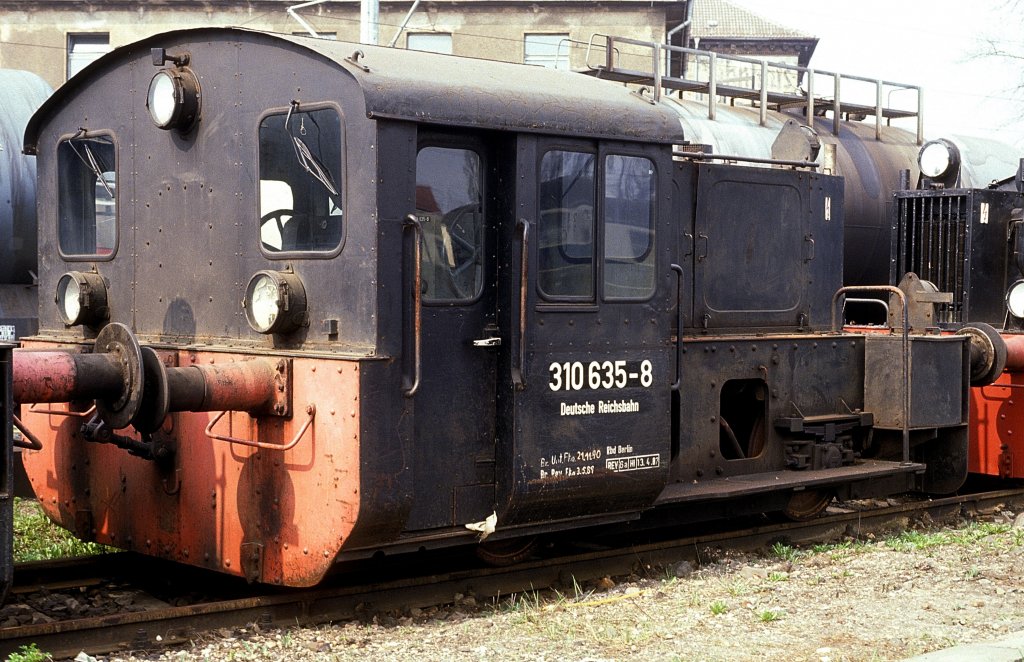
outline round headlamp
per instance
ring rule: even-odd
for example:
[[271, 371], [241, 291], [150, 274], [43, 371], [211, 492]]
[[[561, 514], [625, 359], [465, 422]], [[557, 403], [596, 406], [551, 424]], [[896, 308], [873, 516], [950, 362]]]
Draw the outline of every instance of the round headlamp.
[[105, 322], [109, 316], [106, 285], [102, 277], [98, 273], [70, 271], [61, 276], [56, 287], [55, 302], [60, 316], [65, 325], [70, 326], [83, 325], [93, 327]]
[[147, 108], [155, 125], [164, 130], [175, 129], [184, 132], [192, 126], [198, 114], [200, 102], [200, 93], [198, 79], [190, 69], [186, 67], [177, 69], [163, 69], [157, 72], [150, 82], [147, 99]]
[[960, 156], [958, 148], [948, 140], [940, 139], [926, 142], [920, 150], [918, 156], [918, 162], [922, 175], [931, 179], [944, 179], [950, 176], [954, 176], [958, 173], [960, 165]]
[[1011, 315], [1019, 319], [1024, 319], [1024, 279], [1015, 282], [1008, 288], [1005, 299], [1007, 309]]
[[288, 333], [306, 324], [306, 295], [301, 279], [296, 274], [266, 270], [258, 272], [249, 280], [243, 305], [248, 323], [255, 332], [266, 334], [277, 334]]

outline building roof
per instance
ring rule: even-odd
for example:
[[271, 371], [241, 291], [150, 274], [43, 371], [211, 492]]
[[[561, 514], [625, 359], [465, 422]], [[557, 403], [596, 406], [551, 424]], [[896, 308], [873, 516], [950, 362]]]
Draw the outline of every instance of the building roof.
[[[814, 37], [795, 29], [778, 24], [762, 16], [724, 0], [693, 0], [693, 13], [691, 33], [692, 37], [701, 39], [712, 38], [755, 39], [813, 39]], [[766, 11], [771, 10], [768, 4]]]

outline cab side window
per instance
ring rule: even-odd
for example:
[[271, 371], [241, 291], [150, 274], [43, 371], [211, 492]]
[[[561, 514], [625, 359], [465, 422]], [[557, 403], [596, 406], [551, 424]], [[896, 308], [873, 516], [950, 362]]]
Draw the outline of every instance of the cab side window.
[[58, 239], [61, 253], [65, 256], [99, 258], [113, 255], [117, 246], [117, 196], [116, 151], [113, 139], [105, 135], [77, 136], [61, 141], [57, 148], [58, 176]]
[[418, 152], [416, 166], [416, 214], [423, 231], [422, 262], [421, 272], [424, 301], [467, 301], [479, 296], [483, 282], [484, 228], [481, 157], [477, 152], [468, 149], [428, 146]]
[[539, 252], [538, 281], [543, 294], [552, 299], [592, 301], [595, 293], [594, 280], [595, 209], [596, 198], [595, 181], [595, 155], [591, 153], [557, 150], [545, 152], [541, 161], [539, 188], [538, 247]]
[[343, 234], [342, 165], [342, 120], [334, 108], [300, 110], [296, 107], [289, 112], [268, 115], [261, 121], [259, 129], [259, 188], [260, 240], [264, 251], [269, 254], [303, 252], [333, 252], [340, 246]]
[[644, 157], [609, 155], [604, 160], [604, 295], [606, 299], [645, 299], [653, 295], [655, 282], [654, 224], [655, 214], [655, 171], [652, 161]]

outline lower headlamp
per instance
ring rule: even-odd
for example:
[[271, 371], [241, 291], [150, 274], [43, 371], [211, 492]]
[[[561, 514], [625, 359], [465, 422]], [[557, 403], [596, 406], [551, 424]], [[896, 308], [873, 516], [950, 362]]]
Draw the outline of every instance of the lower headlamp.
[[60, 316], [65, 325], [70, 326], [84, 325], [91, 327], [99, 326], [109, 318], [109, 313], [106, 283], [98, 273], [71, 271], [62, 275], [57, 283], [55, 302]]
[[306, 294], [300, 277], [294, 273], [266, 270], [258, 272], [249, 280], [243, 305], [248, 323], [255, 332], [266, 334], [282, 334], [291, 332], [306, 324]]

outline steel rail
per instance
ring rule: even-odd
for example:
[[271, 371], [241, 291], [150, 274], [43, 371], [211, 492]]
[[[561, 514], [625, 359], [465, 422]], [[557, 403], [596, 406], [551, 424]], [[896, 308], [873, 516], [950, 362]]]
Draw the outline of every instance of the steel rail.
[[[639, 545], [625, 545], [558, 558], [528, 562], [505, 568], [470, 568], [382, 581], [377, 583], [282, 591], [278, 588], [274, 594], [223, 600], [188, 606], [4, 628], [0, 628], [0, 654], [5, 656], [32, 642], [55, 657], [72, 657], [82, 650], [94, 655], [123, 649], [146, 650], [189, 641], [199, 632], [223, 628], [244, 627], [256, 622], [262, 627], [305, 625], [356, 618], [363, 614], [451, 603], [455, 593], [473, 594], [480, 600], [600, 578], [604, 576], [626, 574], [697, 558], [701, 551], [713, 546], [741, 550], [759, 549], [780, 540], [792, 545], [847, 536], [857, 537], [883, 529], [894, 521], [904, 527], [909, 517], [927, 514], [935, 521], [992, 511], [1000, 504], [1024, 505], [1024, 488], [919, 501], [863, 511], [828, 515], [808, 522], [771, 524], [735, 531], [698, 535]], [[650, 570], [652, 576], [661, 576], [656, 570]]]

